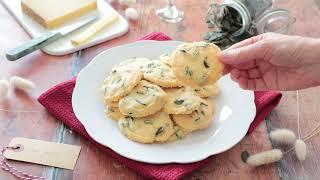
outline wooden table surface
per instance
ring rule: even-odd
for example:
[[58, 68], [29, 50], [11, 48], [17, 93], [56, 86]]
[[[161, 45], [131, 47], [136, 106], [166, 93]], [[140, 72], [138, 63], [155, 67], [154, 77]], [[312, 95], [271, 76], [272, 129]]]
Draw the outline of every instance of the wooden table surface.
[[[14, 75], [18, 75], [32, 80], [37, 84], [37, 88], [28, 94], [18, 91], [11, 91], [9, 97], [0, 103], [0, 146], [6, 145], [14, 137], [25, 137], [79, 145], [83, 148], [76, 166], [73, 171], [18, 162], [9, 162], [18, 168], [36, 175], [42, 175], [50, 179], [143, 179], [139, 175], [124, 166], [95, 147], [89, 142], [75, 133], [49, 114], [36, 100], [41, 93], [56, 84], [69, 79], [80, 71], [83, 67], [87, 65], [94, 56], [108, 48], [134, 41], [149, 32], [156, 31], [161, 31], [178, 40], [189, 41], [201, 40], [201, 36], [207, 29], [204, 19], [209, 0], [177, 0], [177, 6], [185, 12], [185, 18], [183, 22], [176, 24], [169, 24], [161, 21], [155, 14], [155, 9], [164, 6], [165, 1], [155, 0], [139, 0], [136, 6], [142, 15], [138, 22], [130, 22], [130, 31], [124, 36], [84, 50], [73, 54], [59, 57], [47, 55], [39, 51], [28, 56], [19, 61], [13, 62], [6, 61], [4, 54], [7, 49], [12, 48], [30, 38], [4, 7], [0, 5], [0, 78], [8, 78]], [[251, 152], [258, 152], [271, 149], [272, 145], [268, 137], [268, 131], [274, 128], [290, 128], [297, 133], [296, 112], [297, 99], [296, 92], [284, 92], [282, 101], [267, 119], [266, 123], [262, 123], [255, 132], [245, 137], [240, 143], [230, 150], [210, 158], [210, 162], [200, 169], [185, 177], [185, 179], [300, 179], [320, 179], [320, 137], [315, 137], [307, 142], [308, 154], [306, 161], [300, 163], [292, 152], [287, 154], [280, 163], [265, 166], [253, 169], [245, 165], [240, 158], [240, 154], [244, 150]], [[318, 7], [319, 1], [307, 0], [303, 1], [299, 0], [275, 0], [276, 7], [289, 9], [296, 18], [293, 34], [319, 38], [320, 32], [320, 12]], [[319, 123], [320, 115], [320, 87], [300, 91], [299, 95], [300, 101], [301, 131], [302, 137]], [[0, 179], [14, 179], [9, 173], [0, 170]], [[113, 6], [123, 14], [123, 10], [118, 6]], [[17, 112], [23, 110], [31, 110], [34, 112]]]

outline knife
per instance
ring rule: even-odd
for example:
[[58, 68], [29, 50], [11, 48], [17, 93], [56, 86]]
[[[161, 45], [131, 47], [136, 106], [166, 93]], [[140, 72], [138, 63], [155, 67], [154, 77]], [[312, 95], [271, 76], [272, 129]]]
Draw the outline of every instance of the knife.
[[36, 38], [32, 39], [25, 43], [17, 47], [7, 51], [6, 54], [6, 58], [10, 61], [14, 61], [37, 50], [42, 48], [54, 42], [60, 38], [75, 30], [76, 30], [93, 21], [98, 18], [97, 17], [93, 17], [91, 18], [77, 22], [62, 28], [56, 31], [51, 31], [43, 35]]

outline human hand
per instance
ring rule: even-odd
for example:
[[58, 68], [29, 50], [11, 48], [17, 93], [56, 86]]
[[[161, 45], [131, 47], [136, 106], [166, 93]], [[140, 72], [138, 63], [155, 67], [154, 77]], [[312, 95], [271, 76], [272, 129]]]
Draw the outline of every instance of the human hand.
[[302, 89], [314, 86], [320, 85], [320, 40], [304, 37], [283, 35], [272, 33], [268, 33], [259, 35], [240, 42], [221, 52], [219, 56], [220, 61], [226, 65], [225, 69], [225, 73], [230, 73], [231, 79], [238, 83], [243, 89], [254, 90], [293, 90]]

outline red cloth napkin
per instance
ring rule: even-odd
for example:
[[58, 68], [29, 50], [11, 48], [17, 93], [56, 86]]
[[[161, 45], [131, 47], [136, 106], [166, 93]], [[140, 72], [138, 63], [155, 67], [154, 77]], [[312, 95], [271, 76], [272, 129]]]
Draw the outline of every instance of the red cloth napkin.
[[[194, 163], [186, 164], [177, 164], [177, 163], [157, 165], [144, 163], [128, 159], [121, 156], [107, 147], [103, 146], [96, 142], [89, 136], [84, 127], [74, 115], [71, 102], [73, 89], [74, 89], [76, 79], [75, 78], [57, 85], [43, 93], [38, 99], [38, 100], [50, 113], [63, 122], [75, 131], [89, 140], [103, 151], [138, 173], [143, 176], [148, 178], [172, 180], [180, 178], [205, 164], [210, 158]], [[255, 92], [255, 102], [257, 109], [256, 117], [249, 129], [249, 133], [255, 129], [261, 121], [263, 121], [266, 117], [278, 103], [281, 98], [281, 94], [277, 92]], [[171, 40], [171, 38], [162, 33], [155, 32], [157, 33], [152, 33], [142, 38], [142, 39], [157, 40]]]

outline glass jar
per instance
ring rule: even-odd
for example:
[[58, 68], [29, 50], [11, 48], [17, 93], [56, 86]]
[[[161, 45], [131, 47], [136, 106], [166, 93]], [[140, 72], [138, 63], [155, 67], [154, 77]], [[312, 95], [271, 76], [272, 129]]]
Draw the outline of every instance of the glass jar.
[[[220, 3], [216, 3], [211, 8], [231, 8], [237, 11], [241, 17], [242, 24], [241, 28], [232, 33], [234, 37], [242, 35], [246, 32], [252, 35], [256, 34], [260, 34], [268, 32], [275, 32], [284, 34], [288, 34], [292, 28], [293, 23], [295, 22], [295, 18], [291, 17], [288, 11], [284, 9], [272, 9], [273, 0], [225, 0]], [[216, 9], [212, 12], [220, 12]], [[219, 16], [216, 13], [214, 16], [215, 17]]]

